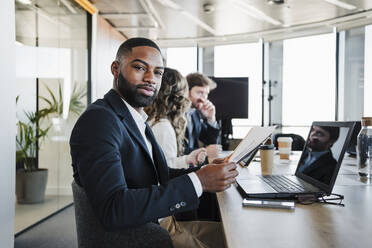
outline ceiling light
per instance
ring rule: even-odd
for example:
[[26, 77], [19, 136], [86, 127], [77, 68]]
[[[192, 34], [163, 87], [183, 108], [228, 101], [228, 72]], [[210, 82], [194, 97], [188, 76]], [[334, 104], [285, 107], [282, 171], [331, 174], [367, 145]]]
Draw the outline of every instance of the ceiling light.
[[30, 0], [17, 0], [19, 3], [27, 5], [31, 5], [32, 3], [32, 1]]
[[203, 11], [206, 13], [210, 13], [214, 11], [215, 9], [214, 5], [209, 3], [207, 3], [203, 5]]
[[267, 3], [270, 4], [283, 4], [284, 2], [284, 0], [267, 0]]
[[357, 8], [356, 6], [343, 2], [339, 0], [323, 0], [329, 3], [348, 10], [353, 10]]

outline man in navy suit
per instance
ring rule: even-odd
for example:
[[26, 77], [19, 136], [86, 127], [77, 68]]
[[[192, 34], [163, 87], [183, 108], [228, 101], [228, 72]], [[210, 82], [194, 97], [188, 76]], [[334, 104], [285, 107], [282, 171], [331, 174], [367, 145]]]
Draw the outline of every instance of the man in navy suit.
[[339, 136], [339, 127], [313, 126], [311, 130], [307, 145], [300, 160], [300, 164], [299, 171], [311, 177], [316, 179], [325, 184], [329, 184], [332, 178], [337, 162], [332, 153], [331, 148], [336, 141], [338, 140]]
[[185, 135], [187, 141], [185, 144], [185, 154], [189, 154], [193, 150], [200, 148], [200, 144], [199, 141], [202, 141], [204, 145], [217, 144], [220, 131], [220, 128], [216, 121], [216, 117], [215, 116], [216, 112], [214, 104], [208, 100], [209, 91], [216, 88], [216, 83], [206, 76], [199, 73], [192, 73], [186, 76], [189, 88], [189, 98], [192, 103], [192, 108], [186, 113], [187, 121], [187, 127]]
[[223, 191], [233, 183], [238, 173], [235, 164], [218, 161], [213, 164], [206, 165], [201, 168], [183, 169], [174, 169], [168, 168], [165, 158], [150, 129], [146, 122], [147, 117], [142, 108], [150, 105], [156, 96], [161, 84], [161, 80], [164, 67], [159, 47], [153, 41], [143, 38], [133, 38], [126, 41], [119, 47], [115, 61], [111, 64], [111, 70], [114, 77], [113, 88], [106, 95], [89, 106], [76, 123], [71, 135], [70, 143], [74, 178], [77, 184], [84, 188], [93, 210], [102, 225], [106, 230], [117, 231], [127, 228], [135, 227], [148, 222], [156, 222], [161, 218], [173, 215], [179, 212], [192, 210], [197, 208], [199, 203], [199, 197], [203, 192], [212, 192]]

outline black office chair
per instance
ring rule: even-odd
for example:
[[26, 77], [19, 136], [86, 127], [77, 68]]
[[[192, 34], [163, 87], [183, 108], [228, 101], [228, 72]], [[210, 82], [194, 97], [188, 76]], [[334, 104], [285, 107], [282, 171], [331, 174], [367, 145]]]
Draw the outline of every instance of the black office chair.
[[115, 232], [109, 232], [103, 229], [103, 228], [99, 221], [94, 214], [84, 189], [78, 185], [74, 180], [72, 186], [75, 211], [78, 247], [81, 248], [122, 248], [126, 247], [137, 248], [173, 248], [172, 241], [168, 232], [159, 225], [151, 222], [138, 227], [128, 228]]
[[292, 151], [302, 151], [305, 145], [305, 141], [303, 137], [297, 134], [289, 133], [291, 134], [280, 133], [276, 133], [278, 134], [273, 134], [273, 143], [276, 149], [278, 149], [278, 144], [277, 139], [280, 137], [290, 137], [293, 139], [292, 146]]

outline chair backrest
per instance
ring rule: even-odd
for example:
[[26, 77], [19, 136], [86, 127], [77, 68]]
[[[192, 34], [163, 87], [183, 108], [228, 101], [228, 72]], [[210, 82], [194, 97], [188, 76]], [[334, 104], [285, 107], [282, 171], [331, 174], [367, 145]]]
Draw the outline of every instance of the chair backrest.
[[302, 151], [305, 145], [305, 141], [303, 137], [297, 134], [289, 133], [290, 134], [280, 133], [275, 133], [277, 134], [273, 134], [273, 143], [276, 149], [278, 148], [278, 144], [277, 139], [280, 137], [290, 137], [293, 139], [292, 146], [292, 150], [295, 151]]
[[83, 188], [74, 181], [73, 180], [72, 187], [75, 211], [75, 216], [77, 233], [78, 245], [79, 248], [109, 248], [119, 248], [129, 247], [133, 248], [154, 247], [164, 247], [168, 248], [173, 247], [171, 239], [168, 232], [159, 225], [151, 222], [138, 227], [128, 228], [115, 232], [109, 232], [104, 229], [95, 215], [87, 196]]

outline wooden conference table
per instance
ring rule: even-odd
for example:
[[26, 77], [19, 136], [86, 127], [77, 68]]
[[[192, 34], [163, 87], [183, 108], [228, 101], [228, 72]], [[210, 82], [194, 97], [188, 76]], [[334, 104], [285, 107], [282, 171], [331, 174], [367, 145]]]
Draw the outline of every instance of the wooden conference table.
[[[316, 203], [309, 205], [296, 204], [295, 210], [289, 210], [247, 207], [242, 207], [242, 197], [234, 186], [225, 191], [217, 194], [226, 243], [229, 248], [252, 247], [327, 247], [372, 247], [372, 181], [361, 181], [357, 175], [356, 160], [345, 155], [333, 193], [343, 194], [345, 207]], [[275, 155], [274, 162], [273, 174], [294, 174], [300, 153], [294, 152], [289, 163], [281, 163], [277, 154]], [[239, 178], [244, 180], [244, 176], [261, 174], [259, 162], [252, 161], [248, 168], [239, 167]]]

